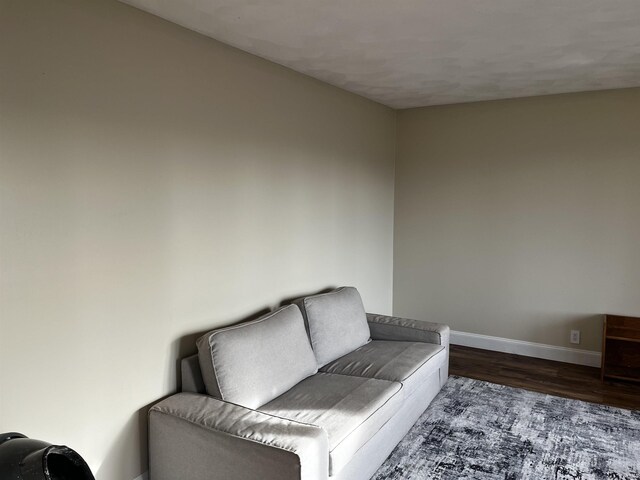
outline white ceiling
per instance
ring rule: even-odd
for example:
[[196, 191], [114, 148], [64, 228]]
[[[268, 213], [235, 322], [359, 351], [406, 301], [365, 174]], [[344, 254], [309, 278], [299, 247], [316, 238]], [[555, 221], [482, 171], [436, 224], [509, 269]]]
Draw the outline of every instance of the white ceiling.
[[640, 86], [640, 0], [261, 0], [123, 0], [132, 5], [241, 49], [395, 108], [400, 108], [569, 92]]

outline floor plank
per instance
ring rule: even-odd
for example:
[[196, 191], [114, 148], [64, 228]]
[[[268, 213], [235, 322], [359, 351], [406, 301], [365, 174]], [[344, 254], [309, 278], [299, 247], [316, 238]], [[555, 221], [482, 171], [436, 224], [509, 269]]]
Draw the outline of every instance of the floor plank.
[[640, 409], [640, 383], [609, 381], [602, 383], [600, 379], [600, 370], [596, 368], [491, 351], [452, 345], [450, 357], [450, 374], [477, 379], [548, 394], [629, 409]]

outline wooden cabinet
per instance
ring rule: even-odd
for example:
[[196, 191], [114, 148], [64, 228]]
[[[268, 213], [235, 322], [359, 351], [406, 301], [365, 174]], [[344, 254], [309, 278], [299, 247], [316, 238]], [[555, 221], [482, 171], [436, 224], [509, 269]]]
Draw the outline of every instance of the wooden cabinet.
[[603, 381], [607, 378], [640, 382], [640, 318], [606, 314], [604, 320], [602, 359], [601, 376]]

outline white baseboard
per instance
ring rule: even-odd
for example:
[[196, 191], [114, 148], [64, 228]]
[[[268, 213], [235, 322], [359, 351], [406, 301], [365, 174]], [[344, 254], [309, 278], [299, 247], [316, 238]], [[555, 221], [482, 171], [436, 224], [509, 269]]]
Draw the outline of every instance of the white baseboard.
[[146, 472], [142, 474], [134, 479], [135, 480], [148, 480], [148, 472]]
[[452, 344], [526, 356], [594, 367], [600, 367], [601, 363], [601, 353], [596, 351], [592, 351], [570, 348], [510, 339], [457, 331], [451, 331], [451, 337], [450, 341]]

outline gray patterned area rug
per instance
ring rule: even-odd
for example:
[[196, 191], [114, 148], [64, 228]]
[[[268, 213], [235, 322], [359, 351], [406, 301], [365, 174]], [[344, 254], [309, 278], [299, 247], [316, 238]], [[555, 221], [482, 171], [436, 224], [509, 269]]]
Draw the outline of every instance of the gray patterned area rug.
[[610, 407], [547, 395], [466, 378], [451, 377], [434, 401], [373, 477], [374, 480], [427, 480], [490, 479], [513, 480], [519, 479], [590, 480], [640, 480], [640, 412]]

